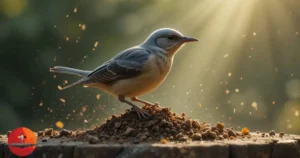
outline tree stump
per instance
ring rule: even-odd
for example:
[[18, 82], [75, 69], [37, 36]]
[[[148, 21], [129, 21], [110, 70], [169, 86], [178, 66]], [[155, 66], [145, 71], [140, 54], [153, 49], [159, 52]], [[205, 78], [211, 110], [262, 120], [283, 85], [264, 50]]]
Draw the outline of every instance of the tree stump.
[[[252, 137], [243, 139], [235, 139], [233, 140], [229, 139], [214, 141], [198, 141], [176, 142], [167, 142], [165, 145], [158, 142], [150, 143], [144, 143], [142, 142], [138, 144], [126, 143], [120, 144], [111, 142], [107, 143], [91, 144], [81, 141], [73, 141], [67, 138], [50, 139], [46, 142], [42, 142], [39, 138], [35, 151], [27, 157], [56, 158], [106, 158], [104, 157], [111, 158], [115, 157], [118, 158], [127, 158], [125, 157], [136, 158], [142, 157], [145, 158], [162, 157], [185, 158], [300, 158], [300, 136], [294, 135], [287, 135], [283, 137], [276, 136], [272, 137], [258, 137], [256, 133], [251, 133]], [[2, 138], [0, 141], [0, 158], [9, 158], [14, 157], [9, 150], [7, 143], [7, 138]]]

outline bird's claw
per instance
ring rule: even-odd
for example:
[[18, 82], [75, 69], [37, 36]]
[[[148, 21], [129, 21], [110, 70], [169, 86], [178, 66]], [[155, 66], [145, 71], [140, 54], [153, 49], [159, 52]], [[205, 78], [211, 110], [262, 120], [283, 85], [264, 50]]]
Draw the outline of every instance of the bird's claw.
[[142, 118], [146, 119], [150, 116], [151, 116], [149, 113], [144, 110], [137, 107], [138, 108], [134, 108], [134, 109], [138, 115], [139, 119], [143, 119]]

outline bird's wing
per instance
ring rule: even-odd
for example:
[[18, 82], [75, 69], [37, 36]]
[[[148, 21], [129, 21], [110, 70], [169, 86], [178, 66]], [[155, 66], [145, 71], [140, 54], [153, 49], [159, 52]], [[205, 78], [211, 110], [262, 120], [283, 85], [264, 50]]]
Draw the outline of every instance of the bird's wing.
[[109, 61], [97, 68], [85, 78], [81, 81], [82, 84], [93, 83], [97, 82], [104, 83], [111, 83], [118, 80], [123, 79], [135, 77], [142, 73], [145, 64], [149, 57], [150, 53], [150, 52], [144, 49], [140, 48], [136, 48], [134, 49], [130, 49], [120, 53]]

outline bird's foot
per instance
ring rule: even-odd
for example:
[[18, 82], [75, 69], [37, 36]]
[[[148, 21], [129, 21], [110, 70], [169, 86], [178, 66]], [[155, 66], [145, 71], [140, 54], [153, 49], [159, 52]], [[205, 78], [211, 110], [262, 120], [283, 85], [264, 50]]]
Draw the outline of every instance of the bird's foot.
[[138, 97], [134, 97], [130, 99], [133, 101], [139, 102], [145, 105], [146, 106], [159, 106], [159, 103], [157, 102], [154, 104], [150, 102], [143, 100], [136, 98]]
[[152, 116], [147, 112], [146, 111], [146, 110], [141, 109], [138, 107], [133, 107], [133, 108], [136, 112], [138, 115], [139, 119], [145, 118], [143, 119], [148, 119], [149, 116]]

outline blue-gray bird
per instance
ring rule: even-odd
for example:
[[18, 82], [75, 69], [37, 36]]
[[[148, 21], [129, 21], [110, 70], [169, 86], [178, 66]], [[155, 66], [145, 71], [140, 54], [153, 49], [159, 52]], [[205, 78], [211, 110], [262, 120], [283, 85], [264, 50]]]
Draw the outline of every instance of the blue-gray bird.
[[50, 69], [51, 72], [62, 73], [82, 76], [83, 78], [78, 81], [63, 88], [64, 89], [77, 85], [82, 85], [86, 87], [98, 88], [103, 91], [117, 97], [120, 101], [129, 105], [136, 111], [139, 117], [147, 118], [150, 114], [140, 108], [125, 98], [129, 98], [133, 101], [142, 103], [148, 105], [153, 105], [152, 103], [136, 98], [157, 88], [163, 81], [164, 81], [172, 66], [173, 58], [176, 53], [185, 43], [199, 41], [195, 38], [184, 36], [178, 31], [170, 28], [162, 28], [164, 29], [159, 29], [150, 34], [146, 40], [141, 44], [120, 52], [114, 57], [92, 71], [87, 71], [65, 67], [60, 66], [56, 66]]

